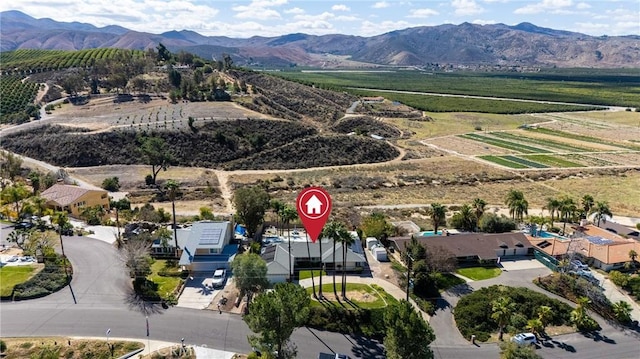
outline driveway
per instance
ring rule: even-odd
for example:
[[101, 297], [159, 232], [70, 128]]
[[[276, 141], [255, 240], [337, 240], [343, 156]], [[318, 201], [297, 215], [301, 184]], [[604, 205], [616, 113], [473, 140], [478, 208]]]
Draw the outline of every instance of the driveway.
[[[212, 285], [212, 277], [190, 277], [185, 284], [184, 289], [178, 300], [177, 307], [196, 309], [206, 309], [215, 297], [223, 288], [214, 289]], [[227, 283], [232, 279], [228, 279]]]

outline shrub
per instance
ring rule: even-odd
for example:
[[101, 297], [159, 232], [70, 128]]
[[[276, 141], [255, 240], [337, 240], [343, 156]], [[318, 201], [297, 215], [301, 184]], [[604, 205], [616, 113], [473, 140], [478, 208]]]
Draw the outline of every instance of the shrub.
[[491, 233], [500, 233], [509, 232], [516, 229], [516, 222], [513, 220], [503, 215], [499, 217], [495, 214], [491, 213], [486, 213], [480, 218], [479, 225], [482, 232]]
[[103, 180], [102, 184], [102, 188], [108, 191], [112, 192], [116, 192], [120, 189], [119, 178], [117, 177], [110, 177]]
[[[65, 272], [65, 260], [58, 255], [44, 259], [45, 268], [27, 281], [15, 286], [13, 296], [15, 300], [21, 300], [42, 297], [57, 291], [65, 286], [72, 277]], [[71, 270], [67, 265], [67, 271]]]
[[7, 347], [6, 343], [2, 340], [0, 340], [0, 353], [2, 353], [6, 351]]
[[609, 279], [616, 285], [625, 288], [629, 283], [630, 277], [628, 274], [624, 274], [618, 271], [611, 271], [609, 274]]
[[384, 323], [383, 316], [385, 308], [351, 310], [339, 307], [311, 307], [310, 315], [306, 326], [318, 329], [348, 334], [359, 334], [377, 339], [382, 339], [386, 330]]

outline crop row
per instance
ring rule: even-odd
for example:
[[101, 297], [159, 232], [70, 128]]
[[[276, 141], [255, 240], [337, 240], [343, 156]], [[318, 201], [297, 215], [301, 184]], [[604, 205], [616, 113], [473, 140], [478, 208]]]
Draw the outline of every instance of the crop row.
[[118, 57], [123, 59], [143, 57], [145, 53], [140, 50], [133, 50], [110, 48], [101, 48], [97, 49], [88, 49], [75, 51], [47, 50], [39, 50], [33, 53], [32, 57], [28, 56], [31, 50], [18, 50], [2, 54], [2, 62], [6, 72], [16, 72], [24, 74], [35, 72], [39, 72], [63, 69], [73, 67], [86, 67], [90, 66], [97, 60], [106, 59], [110, 59]]
[[562, 167], [560, 168], [569, 167], [584, 167], [584, 165], [574, 162], [563, 159], [555, 156], [543, 155], [526, 155], [525, 157], [533, 160], [539, 163], [541, 163], [551, 167]]
[[608, 139], [599, 138], [583, 135], [556, 130], [544, 128], [529, 128], [526, 130], [545, 134], [577, 140], [588, 142], [608, 145], [637, 151], [640, 151], [640, 146], [636, 146], [632, 144], [613, 143]]
[[510, 155], [506, 155], [501, 157], [503, 158], [513, 162], [519, 163], [528, 167], [537, 168], [547, 168], [550, 166], [536, 162], [528, 160], [523, 158], [517, 157]]
[[592, 156], [590, 156], [579, 154], [569, 154], [562, 156], [571, 160], [578, 161], [586, 165], [591, 166], [612, 166], [619, 164], [606, 160]]
[[496, 137], [503, 138], [503, 139], [529, 143], [536, 145], [540, 145], [557, 150], [561, 151], [572, 152], [586, 152], [593, 151], [593, 149], [589, 149], [568, 144], [552, 140], [546, 139], [542, 139], [529, 137], [516, 135], [510, 133], [504, 132], [491, 132], [491, 135]]
[[321, 86], [346, 88], [355, 84], [362, 88], [382, 89], [484, 96], [493, 97], [530, 99], [534, 100], [585, 103], [604, 105], [634, 106], [640, 103], [640, 93], [634, 90], [640, 85], [640, 69], [617, 69], [613, 71], [596, 69], [588, 69], [579, 73], [570, 69], [561, 69], [538, 73], [482, 73], [456, 72], [452, 73], [411, 71], [369, 72], [361, 73], [313, 72], [281, 72], [277, 75], [303, 82]]
[[39, 84], [27, 81], [22, 82], [17, 76], [2, 76], [0, 79], [0, 97], [3, 101], [0, 101], [0, 113], [1, 115], [0, 122], [14, 122], [8, 120], [8, 116], [19, 113], [23, 113], [29, 105], [33, 104], [35, 97], [36, 97]]
[[430, 112], [466, 112], [510, 114], [557, 112], [582, 111], [600, 109], [597, 107], [585, 107], [566, 105], [526, 102], [503, 100], [483, 99], [459, 97], [448, 97], [426, 94], [394, 93], [370, 90], [347, 88], [333, 88], [340, 91], [345, 91], [360, 96], [381, 96], [389, 99], [420, 110]]
[[484, 155], [486, 156], [479, 156], [479, 158], [507, 167], [517, 169], [521, 169], [526, 168], [528, 167], [524, 165], [516, 162], [510, 161], [502, 157], [489, 155]]
[[523, 153], [548, 153], [552, 151], [516, 143], [495, 138], [492, 138], [480, 135], [469, 133], [470, 134], [459, 135], [460, 137], [469, 139], [508, 149]]

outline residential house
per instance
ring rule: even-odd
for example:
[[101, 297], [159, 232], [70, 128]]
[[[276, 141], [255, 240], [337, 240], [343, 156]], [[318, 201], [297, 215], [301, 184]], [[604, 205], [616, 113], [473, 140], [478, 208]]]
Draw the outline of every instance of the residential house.
[[640, 254], [640, 242], [633, 239], [622, 237], [610, 231], [590, 224], [580, 227], [576, 227], [576, 230], [571, 238], [560, 238], [556, 237], [546, 238], [529, 238], [537, 250], [548, 256], [553, 257], [558, 260], [568, 255], [573, 256], [577, 255], [586, 262], [593, 266], [607, 271], [624, 267], [625, 263], [630, 262], [629, 251], [634, 250]]
[[[154, 239], [151, 248], [151, 255], [157, 257], [173, 257], [176, 253], [174, 233], [170, 225], [168, 228], [171, 232], [171, 238], [167, 239], [166, 243], [163, 244], [160, 239]], [[191, 231], [191, 228], [177, 228], [175, 234], [177, 239], [178, 247], [178, 254], [181, 255], [181, 249], [185, 247], [188, 242]]]
[[[508, 233], [491, 234], [483, 233], [464, 233], [447, 236], [415, 236], [416, 240], [426, 248], [441, 247], [450, 252], [455, 256], [459, 264], [475, 264], [480, 261], [487, 262], [497, 262], [499, 258], [504, 259], [520, 256], [533, 255], [534, 248], [525, 234], [518, 232], [510, 232]], [[394, 249], [400, 252], [404, 252], [412, 237], [391, 237], [389, 239]]]
[[640, 241], [640, 231], [620, 224], [615, 222], [607, 221], [602, 220], [600, 223], [599, 227], [604, 229], [615, 234], [617, 234], [623, 237], [627, 237], [636, 239]]
[[[298, 271], [312, 268], [319, 269], [324, 266], [325, 270], [333, 270], [335, 267], [338, 271], [342, 271], [343, 257], [343, 246], [341, 242], [336, 245], [335, 262], [333, 260], [333, 243], [330, 239], [324, 238], [309, 244], [305, 241], [291, 241], [290, 247], [288, 242], [278, 242], [270, 245], [263, 248], [261, 255], [263, 259], [267, 262], [267, 274], [270, 281], [274, 283], [286, 281], [289, 277], [289, 261], [290, 259], [293, 273]], [[346, 271], [354, 271], [360, 268], [364, 268], [366, 261], [361, 243], [358, 239], [352, 245], [347, 248], [346, 262], [344, 267]], [[319, 241], [322, 241], [322, 253], [320, 253], [320, 246]], [[292, 250], [289, 252], [289, 246]]]
[[201, 221], [193, 224], [189, 233], [188, 238], [182, 248], [179, 264], [183, 269], [192, 273], [203, 272], [210, 273], [219, 268], [230, 268], [230, 264], [234, 258], [238, 248], [238, 244], [231, 243], [234, 234], [232, 222], [228, 221], [214, 222], [216, 221]]
[[72, 216], [79, 219], [84, 209], [96, 206], [100, 206], [108, 211], [110, 204], [108, 193], [106, 190], [96, 189], [90, 189], [77, 186], [61, 184], [55, 184], [43, 192], [39, 195], [46, 200], [47, 207], [59, 211], [66, 211]]

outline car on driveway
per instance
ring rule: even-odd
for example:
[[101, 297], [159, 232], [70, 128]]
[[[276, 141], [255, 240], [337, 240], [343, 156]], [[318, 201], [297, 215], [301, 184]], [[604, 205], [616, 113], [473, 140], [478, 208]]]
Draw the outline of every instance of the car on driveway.
[[536, 336], [532, 333], [519, 333], [512, 337], [511, 340], [513, 342], [520, 346], [534, 345], [538, 342]]
[[212, 285], [214, 288], [223, 287], [225, 283], [226, 277], [226, 270], [224, 269], [218, 269], [214, 271]]
[[589, 269], [588, 265], [584, 264], [579, 260], [572, 260], [571, 263], [572, 268], [573, 268], [576, 270], [589, 270]]
[[17, 230], [28, 230], [34, 227], [34, 224], [29, 222], [20, 222], [16, 224], [15, 223], [14, 228]]

